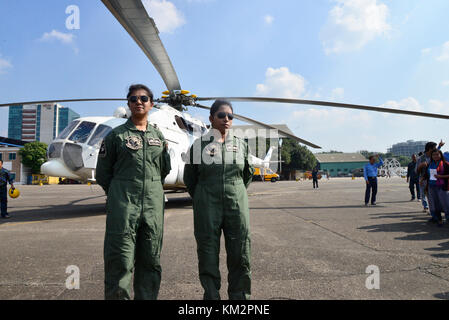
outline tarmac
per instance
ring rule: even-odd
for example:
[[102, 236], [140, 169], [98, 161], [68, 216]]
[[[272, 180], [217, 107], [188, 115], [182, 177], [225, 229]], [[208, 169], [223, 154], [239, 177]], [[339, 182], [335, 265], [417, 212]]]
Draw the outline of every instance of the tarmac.
[[[333, 178], [320, 180], [318, 189], [312, 189], [312, 181], [253, 182], [249, 189], [252, 248], [252, 299], [449, 299], [449, 228], [427, 223], [429, 216], [422, 212], [422, 207], [418, 201], [411, 202], [407, 182], [401, 178], [379, 178], [378, 206], [365, 207], [363, 202], [365, 186], [363, 178]], [[50, 185], [46, 186], [18, 186], [21, 192], [20, 198], [9, 200], [9, 212], [12, 218], [0, 221], [0, 299], [47, 299], [68, 300], [77, 299], [90, 300], [103, 299], [103, 245], [105, 226], [105, 195], [98, 185]], [[164, 242], [161, 259], [163, 272], [159, 299], [202, 299], [202, 290], [198, 277], [196, 247], [194, 236], [191, 200], [186, 193], [168, 194], [169, 201], [166, 205]], [[220, 261], [222, 277], [221, 298], [227, 300], [227, 283], [226, 256], [223, 237]], [[73, 271], [66, 272], [69, 265], [79, 268], [79, 289], [67, 289], [66, 281]]]

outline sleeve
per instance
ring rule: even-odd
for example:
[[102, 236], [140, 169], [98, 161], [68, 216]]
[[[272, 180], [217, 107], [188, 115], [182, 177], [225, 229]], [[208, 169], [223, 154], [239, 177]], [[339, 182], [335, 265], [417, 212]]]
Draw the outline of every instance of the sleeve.
[[192, 144], [187, 153], [187, 157], [184, 169], [183, 178], [184, 184], [186, 185], [188, 192], [193, 199], [194, 195], [194, 194], [196, 186], [198, 182], [198, 164], [194, 164], [193, 161], [194, 157], [193, 156], [193, 144]]
[[7, 173], [7, 179], [10, 184], [13, 184], [14, 183], [14, 179], [11, 178], [11, 175], [9, 171]]
[[365, 165], [364, 168], [363, 172], [364, 170], [364, 176], [365, 180], [368, 180], [367, 171], [367, 165]]
[[411, 169], [413, 165], [412, 164], [411, 162], [408, 166], [407, 171], [407, 178], [409, 178], [411, 174]]
[[251, 162], [250, 164], [249, 157], [250, 151], [247, 143], [245, 143], [245, 165], [243, 171], [243, 180], [246, 187], [247, 188], [248, 188], [252, 181], [253, 176], [255, 171], [254, 167]]
[[421, 157], [420, 159], [419, 157], [415, 165], [415, 169], [414, 167], [415, 174], [419, 175], [418, 169], [419, 163], [420, 165], [420, 161]]
[[109, 134], [103, 141], [100, 148], [96, 169], [96, 181], [104, 190], [108, 195], [108, 190], [113, 177], [113, 173], [114, 165], [117, 159], [117, 153], [114, 134]]
[[160, 137], [162, 141], [163, 151], [161, 155], [161, 181], [163, 185], [166, 177], [170, 172], [172, 168], [171, 167], [171, 160], [170, 155], [168, 150], [165, 146], [167, 143], [162, 133], [160, 133]]
[[376, 164], [377, 169], [378, 168], [381, 167], [384, 163], [382, 158], [380, 156], [379, 159], [380, 160], [379, 163]]

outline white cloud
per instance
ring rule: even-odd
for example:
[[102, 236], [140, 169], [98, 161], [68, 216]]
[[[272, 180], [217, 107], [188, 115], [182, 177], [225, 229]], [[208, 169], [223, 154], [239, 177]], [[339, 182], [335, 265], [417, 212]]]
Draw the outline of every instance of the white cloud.
[[445, 86], [449, 86], [449, 80], [445, 81], [443, 81], [442, 85]]
[[271, 25], [273, 23], [274, 19], [274, 17], [270, 15], [265, 15], [264, 17], [264, 21], [267, 25]]
[[391, 29], [391, 27], [387, 21], [389, 10], [387, 5], [377, 0], [333, 0], [338, 3], [333, 7], [329, 13], [328, 20], [321, 32], [321, 38], [326, 54], [348, 52], [360, 49], [376, 37], [388, 34]]
[[265, 78], [265, 82], [262, 84], [257, 84], [256, 89], [256, 95], [261, 96], [268, 96], [284, 98], [301, 98], [305, 94], [307, 81], [299, 74], [296, 74], [289, 71], [288, 67], [282, 67], [277, 69], [269, 67], [266, 71]]
[[331, 96], [331, 100], [336, 100], [343, 99], [344, 97], [344, 88], [336, 88], [332, 90]]
[[7, 72], [7, 69], [9, 69], [13, 67], [10, 61], [5, 59], [1, 58], [1, 54], [0, 57], [0, 74], [3, 74]]
[[445, 61], [449, 60], [449, 41], [447, 41], [447, 42], [443, 44], [440, 55], [436, 58], [438, 62], [439, 61]]
[[142, 2], [148, 12], [149, 16], [153, 18], [159, 31], [167, 33], [172, 33], [178, 28], [185, 24], [185, 19], [183, 15], [176, 7], [172, 2], [164, 0], [143, 0]]
[[426, 55], [430, 53], [432, 49], [430, 48], [425, 48], [421, 50], [421, 53], [424, 55]]
[[423, 107], [420, 104], [418, 100], [412, 97], [408, 97], [399, 101], [389, 100], [380, 107], [399, 109], [413, 111], [423, 111]]
[[60, 32], [56, 30], [52, 30], [51, 32], [47, 32], [43, 34], [43, 36], [39, 39], [42, 41], [49, 41], [56, 40], [61, 42], [65, 44], [72, 44], [75, 36], [73, 34]]

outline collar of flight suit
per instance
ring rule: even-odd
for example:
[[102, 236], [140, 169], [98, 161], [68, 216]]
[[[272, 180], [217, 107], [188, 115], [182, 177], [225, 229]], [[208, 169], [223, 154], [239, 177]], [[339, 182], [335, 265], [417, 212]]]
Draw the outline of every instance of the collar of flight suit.
[[[132, 121], [130, 117], [125, 124], [125, 125], [129, 130], [133, 131], [142, 132], [142, 131], [137, 129], [134, 123]], [[146, 120], [148, 121], [146, 131], [144, 132], [148, 132], [151, 131], [153, 127], [151, 125], [149, 121], [150, 120]]]

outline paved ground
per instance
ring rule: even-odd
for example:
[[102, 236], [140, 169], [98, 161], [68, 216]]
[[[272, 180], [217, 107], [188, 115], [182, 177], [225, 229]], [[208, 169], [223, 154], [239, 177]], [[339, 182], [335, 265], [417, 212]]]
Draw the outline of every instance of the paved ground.
[[[252, 240], [253, 299], [449, 299], [449, 227], [438, 228], [425, 222], [428, 218], [417, 202], [409, 202], [410, 196], [404, 178], [380, 179], [378, 207], [361, 207], [364, 191], [364, 182], [360, 179], [336, 178], [328, 181], [320, 181], [320, 189], [313, 190], [309, 181], [303, 182], [253, 183], [249, 190], [250, 197]], [[104, 207], [105, 198], [98, 186], [70, 185], [66, 186], [22, 186], [20, 199], [10, 200], [10, 213], [14, 218], [0, 221], [0, 299], [103, 299], [103, 264], [102, 255], [105, 220]], [[198, 279], [191, 203], [185, 194], [172, 194], [166, 211], [164, 245], [162, 255], [163, 279], [160, 294], [160, 299], [201, 299], [202, 292]], [[66, 269], [70, 264], [80, 268], [80, 290], [65, 289]], [[365, 272], [368, 265], [377, 265], [380, 271], [380, 290], [368, 290], [365, 285], [368, 276]], [[226, 298], [226, 275], [224, 246], [222, 246], [221, 265], [223, 282], [222, 297]]]

